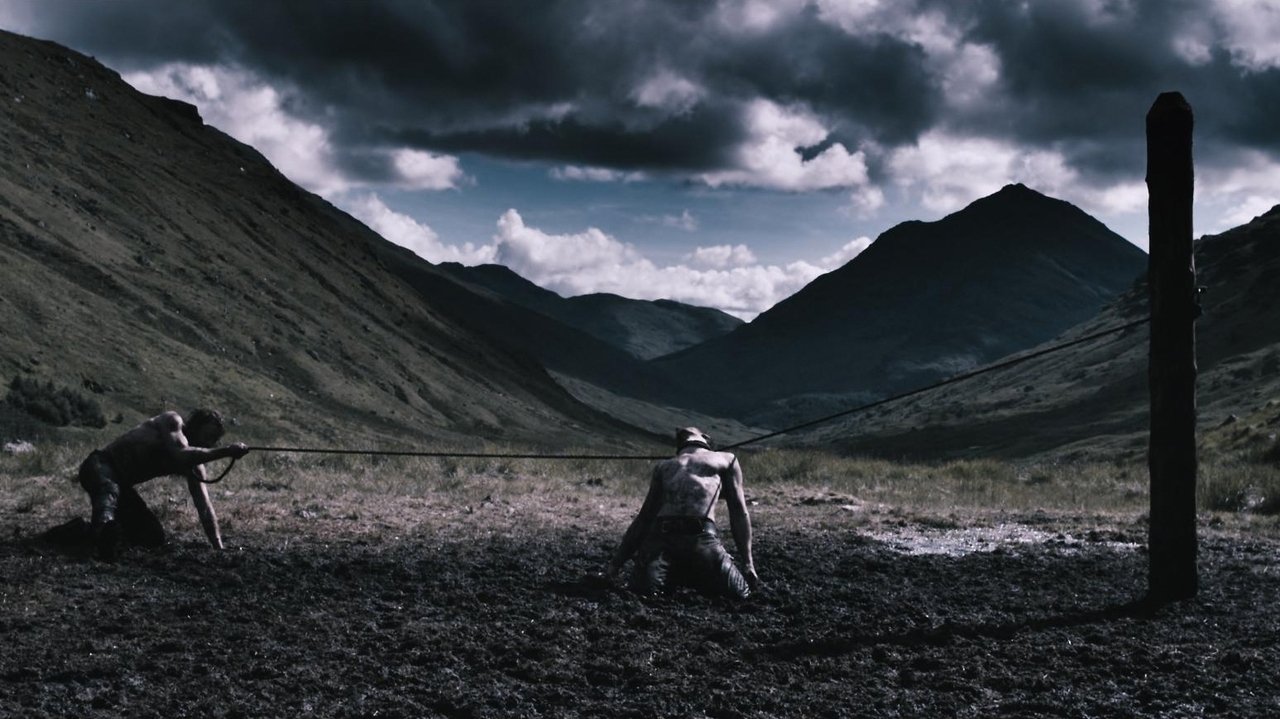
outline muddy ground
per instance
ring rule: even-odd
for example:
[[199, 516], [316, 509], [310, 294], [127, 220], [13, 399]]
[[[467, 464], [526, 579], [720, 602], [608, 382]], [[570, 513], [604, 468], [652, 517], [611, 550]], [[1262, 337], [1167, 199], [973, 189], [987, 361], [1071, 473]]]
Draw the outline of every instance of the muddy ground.
[[1141, 521], [1041, 514], [930, 517], [831, 502], [763, 502], [755, 507], [757, 561], [767, 590], [752, 602], [733, 604], [686, 594], [649, 601], [581, 579], [600, 567], [626, 524], [626, 503], [554, 507], [534, 496], [469, 504], [447, 497], [405, 499], [402, 523], [378, 520], [352, 499], [262, 509], [256, 521], [225, 519], [229, 549], [217, 554], [203, 545], [189, 512], [166, 515], [174, 537], [162, 550], [130, 549], [116, 564], [97, 563], [32, 538], [42, 522], [63, 519], [29, 511], [2, 517], [6, 536], [0, 546], [0, 716], [261, 717], [272, 716], [377, 717], [932, 717], [1051, 716], [1074, 717], [1280, 717], [1280, 541], [1271, 533], [1203, 525], [1199, 597], [1151, 612], [1132, 605], [1146, 584], [1145, 528]]

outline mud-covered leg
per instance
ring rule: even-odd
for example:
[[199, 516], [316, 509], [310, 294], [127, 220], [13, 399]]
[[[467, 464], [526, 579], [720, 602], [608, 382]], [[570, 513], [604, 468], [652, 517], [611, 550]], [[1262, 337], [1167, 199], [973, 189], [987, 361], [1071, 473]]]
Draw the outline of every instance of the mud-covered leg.
[[636, 558], [630, 582], [630, 589], [639, 594], [647, 596], [659, 594], [665, 590], [670, 567], [669, 562], [661, 550], [641, 552]]
[[89, 495], [92, 514], [90, 528], [90, 535], [100, 559], [108, 561], [115, 560], [120, 536], [120, 529], [116, 516], [120, 493], [120, 487], [115, 481], [110, 467], [96, 456], [92, 456], [82, 464], [79, 474], [79, 482]]
[[121, 527], [124, 539], [132, 545], [153, 548], [163, 545], [166, 539], [163, 527], [133, 487], [121, 487], [116, 516]]
[[750, 585], [734, 563], [732, 557], [724, 548], [717, 535], [706, 533], [699, 537], [697, 551], [702, 568], [703, 590], [733, 598], [745, 599], [751, 595]]

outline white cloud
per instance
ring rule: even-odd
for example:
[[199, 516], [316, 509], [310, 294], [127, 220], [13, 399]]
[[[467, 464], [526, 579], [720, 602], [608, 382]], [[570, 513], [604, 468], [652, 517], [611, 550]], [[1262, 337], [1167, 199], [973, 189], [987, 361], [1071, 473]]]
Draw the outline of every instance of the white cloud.
[[851, 153], [840, 143], [833, 144], [814, 157], [804, 160], [796, 148], [817, 146], [828, 138], [829, 132], [815, 116], [800, 107], [785, 107], [764, 99], [755, 99], [746, 107], [746, 121], [749, 137], [739, 149], [736, 169], [701, 174], [698, 178], [710, 186], [735, 185], [750, 186], [796, 192], [814, 190], [865, 186], [868, 180], [865, 156], [861, 151]]
[[1215, 227], [1214, 231], [1225, 229], [1245, 224], [1270, 210], [1278, 204], [1276, 196], [1247, 195], [1235, 202], [1222, 217], [1220, 223], [1224, 227]]
[[1235, 64], [1252, 71], [1261, 71], [1280, 66], [1280, 0], [1206, 0], [1202, 15], [1184, 18], [1182, 24], [1170, 39], [1170, 46], [1174, 53], [1192, 65], [1203, 65], [1211, 61], [1214, 49], [1219, 48], [1225, 49]]
[[944, 94], [951, 105], [960, 109], [976, 107], [990, 101], [990, 93], [1000, 78], [1001, 64], [999, 57], [990, 46], [967, 43], [956, 45], [954, 51], [940, 54], [936, 60]]
[[[609, 292], [637, 299], [671, 299], [697, 305], [718, 308], [748, 320], [802, 288], [818, 276], [842, 264], [870, 243], [865, 237], [853, 241], [815, 264], [798, 260], [783, 266], [754, 264], [756, 258], [745, 245], [701, 248], [693, 254], [700, 262], [724, 260], [723, 267], [697, 268], [685, 265], [659, 266], [644, 256], [635, 248], [593, 227], [578, 233], [552, 234], [527, 225], [516, 209], [510, 209], [499, 218], [495, 236], [496, 260], [536, 283], [567, 296], [598, 292]], [[730, 266], [736, 261], [749, 264]]]
[[0, 28], [8, 31], [31, 36], [40, 36], [40, 26], [38, 22], [38, 12], [35, 5], [28, 3], [0, 2]]
[[721, 269], [732, 266], [743, 266], [757, 263], [757, 258], [747, 245], [740, 244], [738, 245], [720, 245], [708, 247], [699, 247], [685, 257], [692, 263], [706, 267]]
[[678, 216], [666, 215], [662, 217], [662, 223], [667, 226], [681, 229], [690, 232], [696, 231], [699, 226], [697, 219], [686, 209]]
[[840, 267], [847, 263], [866, 249], [872, 244], [872, 238], [861, 236], [847, 243], [835, 252], [821, 259], [819, 265], [829, 271]]
[[287, 92], [272, 86], [248, 71], [221, 66], [207, 66], [173, 63], [123, 76], [127, 82], [142, 92], [179, 99], [196, 105], [205, 121], [258, 150], [290, 180], [331, 200], [353, 190], [384, 184], [412, 190], [440, 190], [453, 188], [468, 181], [455, 157], [438, 155], [406, 148], [378, 148], [367, 151], [372, 155], [384, 155], [399, 177], [391, 183], [371, 183], [350, 176], [338, 166], [328, 129], [290, 114], [286, 109]]
[[413, 190], [443, 190], [455, 188], [468, 180], [462, 171], [457, 157], [436, 155], [418, 150], [400, 149], [392, 152], [392, 162], [401, 179], [401, 188]]
[[952, 212], [1011, 183], [1020, 182], [1041, 193], [1073, 203], [1143, 249], [1147, 247], [1145, 216], [1148, 189], [1141, 179], [1122, 180], [1110, 185], [1099, 185], [1096, 180], [1084, 178], [1056, 151], [1038, 150], [991, 138], [966, 137], [935, 130], [922, 135], [915, 145], [898, 148], [888, 155], [886, 167], [893, 182], [910, 195], [915, 195], [924, 208], [939, 213]]
[[689, 112], [705, 94], [705, 89], [682, 77], [664, 69], [648, 77], [632, 91], [631, 96], [638, 106], [662, 110], [673, 115], [680, 115]]
[[549, 173], [550, 177], [557, 180], [566, 181], [607, 182], [621, 182], [626, 183], [640, 181], [646, 178], [644, 173], [636, 171], [621, 171], [605, 168], [577, 166], [570, 165], [552, 168]]
[[1217, 233], [1245, 223], [1280, 203], [1280, 160], [1260, 150], [1237, 153], [1228, 166], [1197, 169], [1196, 190], [1196, 232]]
[[719, 22], [726, 28], [742, 33], [757, 33], [769, 30], [786, 15], [794, 13], [807, 5], [809, 0], [739, 0], [717, 4], [717, 14]]
[[590, 291], [590, 286], [607, 274], [615, 274], [629, 267], [639, 267], [648, 270], [653, 267], [633, 246], [623, 243], [593, 227], [576, 234], [553, 235], [526, 225], [516, 209], [509, 209], [497, 220], [498, 233], [493, 237], [497, 248], [497, 260], [537, 283], [549, 282], [559, 289], [571, 289], [572, 295]]
[[[1148, 201], [1148, 191], [1144, 181], [1139, 180], [1128, 182], [1123, 182], [1093, 193], [1091, 197], [1086, 201], [1099, 207], [1109, 213], [1128, 213], [1145, 212]], [[1072, 196], [1079, 196], [1081, 192], [1074, 192]]]
[[1280, 67], [1280, 0], [1211, 0], [1211, 11], [1223, 34], [1222, 43], [1237, 64], [1254, 71], [1260, 71]]
[[850, 197], [850, 207], [854, 216], [864, 219], [872, 217], [885, 203], [884, 192], [878, 187], [870, 184], [853, 192]]
[[924, 51], [926, 67], [938, 79], [946, 101], [959, 110], [989, 102], [990, 92], [999, 79], [1001, 66], [999, 57], [991, 46], [966, 41], [965, 28], [952, 24], [942, 11], [921, 11], [914, 2], [882, 2], [878, 0], [816, 0], [818, 15], [824, 21], [855, 37], [866, 38], [887, 35], [915, 44]]
[[452, 261], [470, 265], [490, 263], [495, 260], [496, 250], [491, 246], [476, 247], [469, 243], [460, 247], [445, 244], [430, 227], [405, 214], [396, 212], [387, 206], [375, 193], [349, 198], [345, 204], [347, 210], [387, 240], [409, 249], [421, 257], [432, 262]]
[[656, 224], [689, 232], [696, 232], [699, 228], [699, 220], [688, 209], [684, 209], [679, 215], [670, 214], [654, 215], [644, 214], [635, 216], [634, 220], [639, 223]]
[[167, 64], [150, 71], [130, 73], [123, 79], [142, 92], [184, 100], [197, 106], [205, 122], [258, 149], [283, 173], [293, 181], [324, 196], [332, 196], [351, 188], [352, 184], [333, 164], [333, 149], [325, 128], [291, 116], [282, 109], [282, 97], [276, 89], [260, 81], [250, 73], [223, 67]]
[[1058, 152], [1022, 148], [1013, 144], [987, 138], [962, 137], [935, 130], [922, 135], [914, 146], [902, 146], [890, 153], [887, 166], [894, 181], [905, 189], [919, 191], [921, 203], [928, 209], [939, 212], [951, 212], [1012, 182], [1021, 182], [1044, 193], [1057, 195], [1076, 180], [1076, 174]]

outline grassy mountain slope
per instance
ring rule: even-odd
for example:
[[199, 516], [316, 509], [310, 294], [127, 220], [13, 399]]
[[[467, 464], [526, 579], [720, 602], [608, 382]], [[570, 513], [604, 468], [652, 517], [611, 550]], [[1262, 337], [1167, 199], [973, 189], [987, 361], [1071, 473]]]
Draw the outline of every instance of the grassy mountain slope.
[[725, 336], [654, 362], [736, 396], [734, 404], [706, 409], [775, 425], [819, 415], [855, 403], [939, 379], [1046, 340], [1088, 317], [1130, 285], [1145, 263], [1144, 254], [1074, 206], [1042, 195], [1020, 185], [1012, 185], [936, 222], [907, 222], [886, 231], [869, 248], [845, 266], [823, 276], [750, 323]]
[[[950, 386], [847, 421], [816, 429], [802, 439], [861, 453], [914, 457], [981, 455], [1023, 456], [1047, 452], [1068, 456], [1140, 457], [1146, 450], [1149, 427], [1148, 330], [1145, 325], [1114, 336]], [[1206, 288], [1201, 300], [1204, 313], [1197, 323], [1199, 429], [1203, 446], [1217, 450], [1254, 449], [1274, 443], [1280, 424], [1280, 283], [1280, 210], [1279, 206], [1244, 226], [1198, 240], [1195, 249], [1199, 284]], [[1147, 316], [1147, 290], [1144, 280], [1094, 317], [1049, 343], [1055, 344]]]
[[216, 405], [239, 421], [238, 436], [262, 439], [324, 439], [337, 442], [461, 440], [474, 436], [545, 443], [638, 437], [631, 429], [576, 402], [532, 358], [500, 349], [473, 330], [453, 322], [385, 266], [390, 244], [336, 208], [285, 179], [256, 151], [203, 124], [193, 106], [140, 94], [96, 61], [57, 45], [0, 32], [0, 320], [6, 339], [0, 347], [0, 377], [31, 376], [81, 388], [127, 423], [164, 409]]
[[607, 293], [597, 293], [566, 298], [540, 287], [501, 265], [467, 267], [454, 263], [446, 263], [439, 267], [467, 286], [479, 292], [488, 291], [515, 304], [548, 316], [619, 348], [640, 359], [650, 359], [687, 348], [725, 334], [743, 324], [741, 320], [718, 310], [694, 306], [669, 300], [646, 301], [630, 299]]

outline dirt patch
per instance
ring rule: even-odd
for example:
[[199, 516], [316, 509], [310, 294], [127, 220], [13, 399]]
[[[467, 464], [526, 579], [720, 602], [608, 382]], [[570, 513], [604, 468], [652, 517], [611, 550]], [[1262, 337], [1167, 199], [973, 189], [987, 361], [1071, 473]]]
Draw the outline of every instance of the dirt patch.
[[[465, 503], [430, 497], [412, 500], [414, 521], [396, 525], [341, 497], [295, 514], [287, 510], [227, 528], [233, 548], [218, 554], [197, 543], [195, 528], [172, 516], [176, 540], [160, 551], [131, 550], [114, 566], [70, 556], [23, 536], [0, 543], [1, 716], [360, 716], [405, 717], [679, 716], [700, 717], [1276, 716], [1280, 711], [1280, 624], [1275, 611], [1280, 591], [1280, 546], [1274, 538], [1205, 531], [1199, 597], [1151, 613], [1131, 605], [1145, 584], [1144, 530], [1138, 525], [1099, 526], [1094, 520], [1037, 515], [978, 522], [941, 522], [889, 516], [871, 521], [835, 506], [761, 506], [757, 511], [757, 560], [768, 590], [753, 602], [734, 604], [687, 594], [651, 601], [582, 578], [600, 567], [622, 531], [629, 508], [617, 502], [551, 508], [533, 497]], [[948, 551], [916, 551], [931, 541]]]

